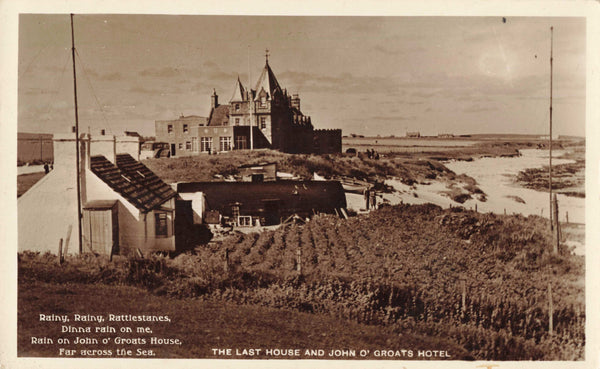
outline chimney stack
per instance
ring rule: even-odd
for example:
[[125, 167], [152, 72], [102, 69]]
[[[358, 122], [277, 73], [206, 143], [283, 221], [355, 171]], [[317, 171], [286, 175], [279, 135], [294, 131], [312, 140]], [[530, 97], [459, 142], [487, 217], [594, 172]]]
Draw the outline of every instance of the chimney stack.
[[219, 106], [218, 101], [218, 96], [215, 89], [213, 89], [213, 93], [211, 97], [211, 108], [213, 109]]

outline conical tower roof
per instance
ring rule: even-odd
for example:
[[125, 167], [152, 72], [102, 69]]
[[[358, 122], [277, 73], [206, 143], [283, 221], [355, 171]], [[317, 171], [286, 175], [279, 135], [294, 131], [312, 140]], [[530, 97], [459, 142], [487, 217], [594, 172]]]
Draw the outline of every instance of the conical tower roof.
[[243, 101], [245, 100], [244, 96], [246, 96], [245, 90], [238, 76], [238, 78], [234, 90], [232, 98], [231, 97], [230, 102], [234, 102]]
[[268, 63], [268, 58], [266, 63], [258, 80], [255, 88], [256, 94], [256, 99], [258, 99], [258, 95], [262, 89], [269, 94], [269, 98], [272, 98], [277, 91], [281, 92], [281, 88], [271, 68]]

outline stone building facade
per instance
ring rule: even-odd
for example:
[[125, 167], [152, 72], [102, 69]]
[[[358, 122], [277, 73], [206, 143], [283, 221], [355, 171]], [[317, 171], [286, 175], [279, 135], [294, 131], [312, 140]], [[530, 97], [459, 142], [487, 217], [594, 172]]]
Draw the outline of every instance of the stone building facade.
[[300, 108], [300, 98], [298, 94], [290, 95], [279, 83], [268, 62], [268, 58], [254, 88], [246, 88], [239, 79], [236, 81], [233, 93], [227, 104], [221, 105], [215, 89], [211, 97], [211, 109], [208, 118], [194, 116], [186, 117], [182, 116], [177, 120], [156, 121], [156, 140], [169, 143], [172, 156], [183, 156], [204, 153], [213, 153], [234, 150], [269, 148], [289, 153], [341, 153], [341, 130], [315, 130], [310, 117], [303, 114]]

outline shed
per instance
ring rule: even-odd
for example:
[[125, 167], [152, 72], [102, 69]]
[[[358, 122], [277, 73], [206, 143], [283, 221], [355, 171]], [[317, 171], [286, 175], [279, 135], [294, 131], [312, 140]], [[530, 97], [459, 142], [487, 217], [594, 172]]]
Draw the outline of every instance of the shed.
[[177, 183], [177, 191], [185, 198], [186, 194], [197, 193], [203, 193], [203, 208], [197, 211], [218, 211], [220, 215], [231, 218], [236, 218], [240, 216], [251, 216], [260, 218], [262, 224], [277, 224], [291, 215], [297, 214], [303, 217], [309, 217], [317, 213], [324, 213], [335, 214], [337, 209], [346, 208], [346, 200], [343, 186], [337, 181], [275, 181], [271, 182], [203, 182]]

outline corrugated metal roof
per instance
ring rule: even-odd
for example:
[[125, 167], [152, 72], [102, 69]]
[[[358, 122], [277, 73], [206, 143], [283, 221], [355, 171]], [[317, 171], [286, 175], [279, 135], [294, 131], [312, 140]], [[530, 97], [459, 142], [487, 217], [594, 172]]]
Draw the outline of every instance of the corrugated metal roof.
[[175, 191], [158, 177], [144, 165], [134, 159], [128, 154], [117, 154], [117, 166], [102, 156], [95, 156], [91, 157], [91, 168], [92, 172], [119, 194], [141, 211], [146, 212], [151, 210], [159, 206], [176, 195]]

